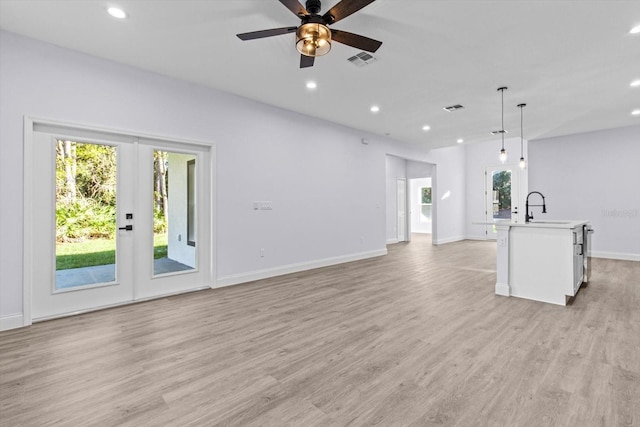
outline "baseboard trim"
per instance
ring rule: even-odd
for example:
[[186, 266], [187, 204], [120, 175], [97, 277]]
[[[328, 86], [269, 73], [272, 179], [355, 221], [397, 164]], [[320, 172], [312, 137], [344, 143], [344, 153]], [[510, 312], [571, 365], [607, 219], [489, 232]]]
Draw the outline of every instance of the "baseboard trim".
[[610, 252], [592, 251], [591, 257], [596, 258], [600, 258], [620, 260], [633, 261], [640, 261], [640, 254], [618, 253]]
[[215, 284], [212, 288], [217, 288], [239, 284], [283, 275], [303, 271], [345, 263], [387, 255], [387, 248], [378, 250], [365, 252], [336, 257], [322, 259], [308, 262], [292, 264], [261, 270], [244, 273], [229, 275], [218, 278]]
[[498, 283], [496, 283], [495, 288], [495, 294], [497, 295], [506, 296], [510, 296], [510, 288], [508, 284]]
[[465, 236], [465, 240], [483, 241], [487, 241], [496, 240], [494, 239], [489, 239], [485, 236], [479, 235], [467, 235], [469, 236]]
[[397, 238], [395, 239], [387, 239], [386, 243], [387, 245], [392, 244], [398, 243], [400, 241]]
[[0, 317], [0, 331], [2, 331], [19, 328], [27, 326], [24, 322], [24, 318], [22, 314], [15, 314], [7, 316]]
[[439, 239], [434, 243], [437, 245], [445, 244], [450, 243], [466, 240], [464, 236], [457, 236], [455, 237], [440, 239]]

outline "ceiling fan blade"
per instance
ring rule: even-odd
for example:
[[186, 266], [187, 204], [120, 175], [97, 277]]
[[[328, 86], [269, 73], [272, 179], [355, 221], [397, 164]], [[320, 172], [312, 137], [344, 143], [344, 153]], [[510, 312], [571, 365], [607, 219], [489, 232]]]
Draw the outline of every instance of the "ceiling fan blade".
[[315, 57], [308, 56], [304, 55], [301, 54], [300, 63], [300, 68], [303, 68], [312, 67], [314, 64]]
[[309, 13], [303, 5], [297, 0], [279, 0], [284, 6], [288, 8], [291, 12], [300, 17], [309, 15]]
[[376, 0], [342, 0], [327, 12], [322, 17], [324, 21], [328, 24], [332, 24], [347, 17], [363, 8], [371, 3]]
[[376, 52], [382, 44], [382, 42], [366, 37], [359, 35], [343, 31], [331, 29], [332, 36], [332, 40], [360, 49], [370, 52]]
[[291, 33], [296, 31], [297, 27], [281, 27], [283, 28], [278, 28], [266, 30], [257, 31], [245, 33], [237, 34], [237, 37], [243, 40], [250, 40], [268, 37], [286, 34]]

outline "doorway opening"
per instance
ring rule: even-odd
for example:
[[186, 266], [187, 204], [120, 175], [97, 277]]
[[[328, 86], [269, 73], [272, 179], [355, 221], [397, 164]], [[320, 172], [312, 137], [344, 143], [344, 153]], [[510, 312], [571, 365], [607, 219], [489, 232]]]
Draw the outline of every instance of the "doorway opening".
[[433, 200], [432, 177], [418, 178], [409, 180], [410, 219], [411, 233], [427, 234], [431, 236], [433, 224]]

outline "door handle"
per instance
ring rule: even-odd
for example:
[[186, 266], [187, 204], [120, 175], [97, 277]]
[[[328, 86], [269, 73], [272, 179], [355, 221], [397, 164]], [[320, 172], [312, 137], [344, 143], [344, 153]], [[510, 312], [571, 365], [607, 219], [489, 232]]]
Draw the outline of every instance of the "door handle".
[[133, 229], [133, 225], [127, 225], [124, 227], [120, 227], [119, 230], [121, 230], [132, 231]]

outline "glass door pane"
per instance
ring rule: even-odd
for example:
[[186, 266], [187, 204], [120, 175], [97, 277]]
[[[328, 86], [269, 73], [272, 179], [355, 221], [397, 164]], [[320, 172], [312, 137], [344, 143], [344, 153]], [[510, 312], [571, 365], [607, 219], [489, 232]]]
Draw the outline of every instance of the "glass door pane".
[[67, 289], [105, 283], [116, 282], [116, 252], [117, 150], [114, 146], [58, 139], [54, 139], [55, 147], [55, 242], [56, 273], [55, 290]]
[[492, 212], [492, 217], [494, 220], [501, 219], [511, 219], [512, 199], [511, 201], [512, 174], [510, 170], [503, 170], [501, 171], [493, 171], [492, 174], [493, 203]]
[[490, 239], [495, 239], [497, 235], [497, 231], [495, 223], [502, 221], [518, 222], [519, 184], [520, 177], [518, 168], [511, 165], [494, 166], [486, 168], [486, 205], [485, 209], [487, 225], [486, 228], [486, 236]]
[[197, 225], [196, 206], [195, 170], [196, 166], [196, 155], [166, 151], [155, 149], [153, 153], [153, 241], [154, 248], [153, 275], [159, 275], [196, 269], [196, 229]]

